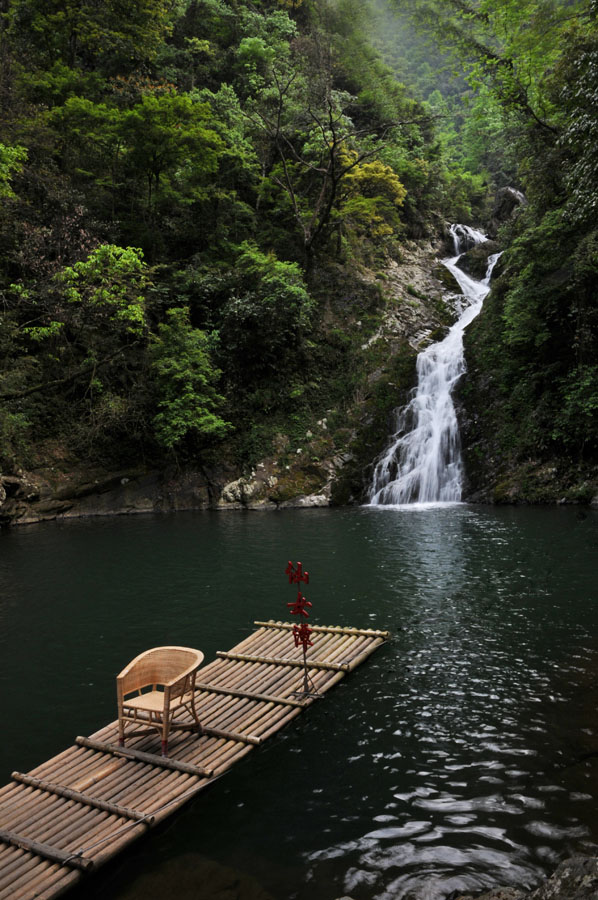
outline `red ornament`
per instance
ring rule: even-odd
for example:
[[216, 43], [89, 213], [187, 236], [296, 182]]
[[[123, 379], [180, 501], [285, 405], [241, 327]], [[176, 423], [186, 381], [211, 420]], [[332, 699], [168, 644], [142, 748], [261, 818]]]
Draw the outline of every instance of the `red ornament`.
[[310, 637], [312, 630], [307, 623], [304, 622], [299, 625], [294, 625], [293, 630], [293, 634], [295, 645], [295, 647], [303, 646], [304, 652], [308, 646], [313, 646], [313, 643], [310, 639]]
[[[292, 632], [295, 648], [302, 647], [303, 663], [303, 686], [301, 691], [294, 692], [297, 696], [308, 697], [315, 697], [320, 696], [309, 674], [309, 667], [307, 657], [307, 648], [313, 646], [311, 639], [312, 630], [306, 622], [301, 619], [300, 624], [293, 625]], [[290, 584], [309, 583], [309, 573], [303, 571], [302, 562], [297, 562], [296, 566], [289, 560], [284, 573], [288, 576]], [[309, 614], [307, 610], [312, 607], [312, 603], [305, 598], [299, 587], [296, 600], [291, 603], [287, 603], [287, 607], [291, 609], [291, 614], [301, 617], [308, 618]]]
[[312, 603], [305, 598], [299, 590], [298, 592], [297, 599], [292, 603], [287, 603], [287, 607], [289, 607], [292, 615], [298, 615], [306, 617], [309, 617], [309, 613], [307, 612], [306, 607], [312, 608]]
[[289, 576], [289, 583], [309, 583], [309, 572], [303, 572], [303, 567], [301, 562], [297, 562], [297, 567], [296, 569], [291, 561], [289, 561], [285, 570], [285, 574]]

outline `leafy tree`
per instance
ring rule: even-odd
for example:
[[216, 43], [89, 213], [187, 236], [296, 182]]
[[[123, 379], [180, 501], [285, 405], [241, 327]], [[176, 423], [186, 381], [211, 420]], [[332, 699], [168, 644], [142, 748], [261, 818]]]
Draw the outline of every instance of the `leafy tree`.
[[67, 303], [75, 305], [74, 322], [81, 323], [87, 329], [98, 330], [115, 326], [130, 335], [139, 336], [145, 330], [145, 291], [148, 285], [147, 268], [142, 259], [142, 252], [134, 247], [123, 248], [113, 245], [102, 245], [92, 252], [87, 259], [65, 268], [55, 276], [54, 281], [60, 288]]
[[222, 437], [230, 427], [216, 412], [225, 399], [216, 392], [215, 384], [221, 373], [211, 362], [212, 337], [190, 325], [188, 308], [177, 307], [168, 310], [166, 322], [159, 325], [151, 346], [151, 366], [157, 398], [158, 413], [153, 418], [154, 433], [159, 444], [168, 449], [175, 448], [191, 435], [201, 437]]
[[[189, 95], [167, 94], [159, 96], [146, 95], [126, 116], [125, 131], [129, 140], [128, 164], [145, 177], [147, 185], [147, 206], [150, 210], [154, 202], [160, 198], [160, 192], [173, 195], [181, 202], [190, 199], [205, 183], [206, 177], [217, 168], [218, 151], [222, 148], [222, 141], [208, 125], [212, 113], [208, 104], [193, 101]], [[177, 182], [183, 183], [186, 188], [177, 190]]]
[[24, 147], [18, 146], [11, 147], [0, 143], [0, 200], [11, 198], [15, 196], [10, 183], [13, 176], [22, 171], [24, 163], [27, 157], [27, 152]]
[[136, 0], [135, 4], [119, 0], [104, 0], [100, 3], [89, 0], [16, 0], [9, 9], [9, 28], [16, 46], [29, 58], [32, 45], [42, 66], [50, 66], [60, 61], [71, 67], [93, 68], [98, 66], [110, 72], [123, 66], [130, 68], [153, 59], [161, 43], [171, 27], [172, 4], [166, 0]]
[[566, 24], [573, 20], [585, 20], [588, 16], [588, 0], [575, 0], [564, 5], [557, 0], [425, 0], [409, 0], [408, 5], [416, 21], [431, 32], [446, 50], [456, 53], [461, 63], [466, 65], [469, 83], [475, 87], [482, 83], [488, 84], [507, 107], [522, 114], [529, 123], [552, 132], [556, 129], [554, 122], [555, 111], [541, 89], [544, 72], [559, 59], [561, 51], [561, 37]]
[[596, 189], [596, 173], [598, 169], [598, 82], [596, 75], [598, 64], [598, 5], [595, 1], [591, 4], [592, 26], [574, 29], [568, 38], [566, 50], [559, 65], [549, 81], [548, 88], [554, 103], [565, 117], [559, 144], [566, 158], [566, 167], [565, 183], [569, 197], [567, 204], [568, 213], [579, 222], [595, 221], [598, 210], [598, 197]]
[[[342, 198], [335, 216], [338, 220], [341, 227], [375, 239], [386, 238], [399, 232], [401, 225], [399, 215], [399, 209], [403, 204], [406, 194], [405, 188], [392, 168], [381, 161], [375, 159], [363, 162], [347, 172]], [[353, 151], [347, 154], [347, 163], [357, 153]]]
[[[5, 400], [17, 399], [79, 381], [102, 388], [98, 372], [121, 358], [143, 339], [146, 332], [145, 293], [149, 285], [147, 268], [138, 249], [101, 245], [89, 254], [88, 259], [63, 268], [35, 290], [16, 284], [10, 287], [10, 312], [18, 311], [25, 321], [17, 330], [18, 340], [41, 347], [40, 361], [44, 369], [45, 379], [26, 386], [2, 395]], [[126, 370], [121, 368], [116, 376], [119, 381]]]
[[235, 266], [235, 278], [230, 295], [222, 310], [220, 326], [221, 354], [226, 361], [226, 373], [246, 388], [265, 378], [286, 379], [289, 372], [300, 368], [303, 336], [311, 321], [314, 304], [307, 290], [300, 267], [295, 263], [280, 261], [273, 252], [263, 253], [253, 243], [245, 242], [241, 247]]

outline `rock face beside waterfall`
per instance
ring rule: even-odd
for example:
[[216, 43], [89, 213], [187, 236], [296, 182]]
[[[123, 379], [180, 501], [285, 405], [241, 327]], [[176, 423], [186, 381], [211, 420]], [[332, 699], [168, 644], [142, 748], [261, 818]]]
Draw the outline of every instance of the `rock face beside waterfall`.
[[524, 195], [520, 191], [513, 187], [507, 186], [498, 190], [495, 198], [488, 227], [488, 233], [491, 238], [495, 238], [500, 226], [512, 219], [521, 209], [527, 205], [527, 201]]
[[[516, 442], [524, 425], [511, 416], [503, 393], [497, 389], [495, 369], [487, 364], [486, 345], [502, 322], [499, 306], [491, 293], [483, 310], [484, 322], [475, 322], [464, 340], [468, 376], [458, 385], [456, 401], [462, 445], [465, 474], [463, 499], [472, 502], [499, 504], [583, 504], [598, 508], [598, 466], [590, 460], [572, 459], [567, 455], [552, 453], [543, 442], [523, 453], [518, 450]], [[514, 436], [508, 445], [503, 437], [510, 433]]]
[[[458, 265], [460, 269], [472, 277], [478, 280], [482, 280], [486, 275], [488, 264], [488, 259], [491, 254], [498, 253], [501, 249], [500, 245], [495, 241], [489, 240], [475, 245], [461, 255]], [[494, 279], [500, 275], [500, 269], [496, 268], [493, 274]]]

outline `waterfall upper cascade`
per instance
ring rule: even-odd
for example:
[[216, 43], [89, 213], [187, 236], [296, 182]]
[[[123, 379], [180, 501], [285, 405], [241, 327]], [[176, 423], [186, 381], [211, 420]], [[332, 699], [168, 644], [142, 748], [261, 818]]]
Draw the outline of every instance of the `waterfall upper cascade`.
[[488, 239], [480, 231], [464, 225], [451, 225], [456, 256], [442, 261], [456, 279], [463, 293], [463, 312], [444, 339], [427, 347], [417, 358], [417, 385], [408, 404], [397, 412], [396, 430], [387, 449], [378, 460], [375, 466], [369, 501], [372, 506], [423, 503], [452, 503], [461, 501], [463, 470], [458, 425], [452, 394], [454, 386], [465, 370], [463, 336], [465, 329], [478, 314], [489, 291], [490, 279], [500, 253], [489, 256], [486, 276], [480, 281], [473, 279], [457, 266], [461, 253]]

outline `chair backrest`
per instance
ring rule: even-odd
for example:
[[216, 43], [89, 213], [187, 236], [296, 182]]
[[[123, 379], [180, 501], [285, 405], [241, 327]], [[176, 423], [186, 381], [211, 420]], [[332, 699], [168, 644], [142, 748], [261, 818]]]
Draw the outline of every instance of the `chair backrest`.
[[[202, 652], [191, 648], [175, 646], [166, 646], [149, 649], [137, 657], [119, 674], [118, 678], [123, 694], [137, 690], [145, 686], [155, 684], [163, 685], [184, 683], [186, 675], [190, 675], [199, 667], [204, 657]], [[174, 689], [173, 696], [178, 693]]]

